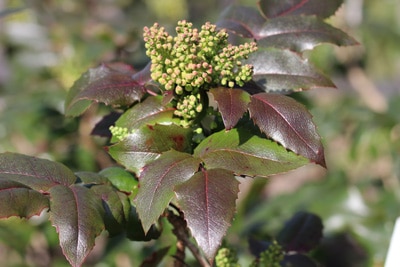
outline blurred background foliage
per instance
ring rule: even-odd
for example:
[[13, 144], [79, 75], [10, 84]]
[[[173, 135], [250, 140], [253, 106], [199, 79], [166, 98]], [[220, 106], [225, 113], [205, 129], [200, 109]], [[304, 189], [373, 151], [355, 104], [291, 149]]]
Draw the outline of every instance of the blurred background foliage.
[[[325, 144], [328, 170], [311, 164], [288, 174], [242, 182], [237, 216], [227, 236], [227, 242], [239, 252], [243, 266], [247, 266], [250, 259], [247, 242], [249, 236], [267, 238], [276, 234], [286, 220], [299, 210], [312, 211], [323, 218], [326, 235], [319, 249], [312, 254], [326, 266], [344, 267], [349, 266], [383, 266], [395, 219], [400, 213], [400, 75], [400, 2], [396, 0], [347, 0], [345, 5], [328, 21], [358, 39], [360, 46], [343, 48], [322, 45], [308, 54], [310, 60], [334, 80], [338, 90], [316, 90], [292, 95], [310, 108]], [[63, 104], [67, 90], [84, 71], [102, 62], [124, 61], [139, 69], [147, 63], [141, 36], [143, 26], [152, 24], [156, 21], [172, 29], [178, 19], [188, 19], [198, 26], [207, 21], [215, 22], [220, 11], [231, 2], [255, 6], [256, 0], [239, 1], [225, 0], [216, 1], [172, 0], [85, 0], [81, 1], [53, 0], [0, 0], [0, 152], [11, 151], [47, 158], [64, 163], [74, 170], [95, 171], [114, 164], [102, 149], [106, 140], [90, 137], [90, 131], [108, 109], [101, 107], [92, 108], [81, 118], [63, 118]], [[15, 218], [0, 221], [0, 266], [68, 266], [58, 246], [57, 236], [44, 214], [27, 221]], [[85, 266], [138, 266], [140, 262], [155, 250], [175, 243], [169, 227], [165, 222], [165, 231], [160, 241], [144, 243], [126, 241], [122, 238], [107, 239], [105, 235], [99, 238], [95, 249], [88, 259]], [[165, 260], [162, 265], [169, 266], [170, 261]]]

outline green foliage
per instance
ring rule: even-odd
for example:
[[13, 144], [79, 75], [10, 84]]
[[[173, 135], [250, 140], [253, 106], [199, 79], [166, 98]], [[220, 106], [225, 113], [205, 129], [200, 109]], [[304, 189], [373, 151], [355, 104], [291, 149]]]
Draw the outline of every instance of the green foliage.
[[252, 267], [281, 267], [281, 261], [282, 261], [284, 257], [284, 253], [281, 246], [274, 240], [265, 251], [264, 251], [260, 254], [259, 259], [254, 262], [251, 266]]

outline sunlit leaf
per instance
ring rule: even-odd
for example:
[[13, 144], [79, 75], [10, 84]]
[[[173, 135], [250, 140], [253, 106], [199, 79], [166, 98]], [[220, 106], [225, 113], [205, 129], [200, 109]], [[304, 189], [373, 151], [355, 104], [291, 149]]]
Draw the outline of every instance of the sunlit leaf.
[[146, 92], [146, 84], [149, 80], [149, 67], [142, 70], [143, 73], [135, 73], [131, 67], [122, 63], [112, 63], [108, 64], [103, 64], [98, 67], [90, 69], [78, 79], [68, 93], [68, 94], [65, 104], [66, 116], [77, 116], [81, 114], [94, 102], [100, 102], [107, 105], [120, 106], [128, 106], [142, 98]]
[[283, 49], [288, 49], [300, 52], [313, 49], [316, 46], [322, 43], [329, 43], [341, 46], [355, 45], [357, 42], [342, 31], [327, 24], [320, 19], [314, 16], [286, 16], [267, 21], [256, 34], [257, 43], [259, 47], [275, 47]]
[[213, 259], [230, 224], [235, 211], [235, 203], [239, 189], [238, 187], [239, 183], [231, 172], [223, 169], [212, 169], [210, 170], [203, 170], [195, 174], [191, 179], [180, 185], [176, 189], [176, 194], [181, 208], [184, 213], [187, 224], [194, 238], [209, 260]]
[[306, 60], [302, 58], [297, 54], [291, 51], [272, 48], [261, 48], [250, 55], [246, 63], [252, 64], [254, 68], [253, 80], [262, 88], [267, 92], [282, 91], [286, 92], [306, 90], [314, 88], [335, 88], [335, 86], [330, 79], [325, 76], [318, 71]]
[[237, 129], [235, 128], [229, 131], [221, 131], [210, 136], [198, 145], [195, 150], [194, 155], [201, 158], [208, 169], [216, 168], [220, 168], [232, 171], [238, 175], [242, 175], [266, 177], [275, 174], [291, 170], [307, 164], [307, 159], [288, 151], [283, 147], [268, 139], [257, 136], [244, 129]]
[[172, 150], [162, 154], [158, 159], [145, 166], [140, 176], [140, 185], [136, 199], [136, 208], [143, 225], [145, 232], [147, 232], [152, 224], [153, 225], [168, 205], [174, 195], [174, 191], [175, 186], [189, 179], [199, 169], [200, 160], [191, 156], [190, 154], [179, 152]]
[[65, 256], [72, 266], [80, 266], [94, 246], [96, 237], [104, 230], [103, 215], [104, 217], [104, 210], [101, 203], [93, 192], [88, 188], [78, 185], [67, 186], [61, 185], [57, 185], [49, 189], [50, 195], [50, 219], [53, 225], [56, 229], [59, 235], [60, 245]]
[[261, 93], [252, 96], [249, 106], [250, 116], [259, 128], [269, 137], [283, 145], [286, 148], [299, 154], [324, 167], [326, 167], [322, 142], [315, 125], [312, 120], [312, 116], [304, 106], [293, 99], [284, 95]]
[[13, 181], [0, 179], [0, 218], [7, 218], [12, 216], [16, 216], [28, 218], [35, 215], [39, 215], [43, 210], [49, 207], [49, 201], [47, 197], [36, 191], [20, 183]]
[[109, 167], [99, 172], [99, 174], [107, 178], [112, 184], [114, 186], [119, 190], [125, 192], [132, 192], [136, 190], [137, 190], [138, 182], [136, 178], [130, 173], [123, 169], [119, 167]]
[[214, 88], [210, 90], [210, 92], [217, 103], [219, 112], [220, 112], [225, 125], [225, 129], [229, 130], [235, 126], [239, 120], [247, 110], [247, 106], [250, 101], [250, 95], [246, 92], [242, 90], [238, 89], [233, 89], [220, 87], [218, 88]]
[[343, 0], [328, 0], [330, 1], [312, 0], [259, 0], [258, 4], [261, 11], [267, 18], [272, 18], [281, 16], [294, 15], [316, 15], [320, 17], [325, 18], [333, 15], [343, 2]]
[[184, 128], [174, 124], [168, 125], [161, 125], [157, 124], [155, 125], [146, 125], [136, 130], [125, 138], [125, 139], [118, 143], [109, 147], [109, 152], [112, 157], [128, 169], [136, 173], [148, 163], [156, 159], [161, 153], [172, 149], [184, 152], [190, 152], [191, 141], [192, 137], [192, 130], [189, 128]]
[[46, 192], [53, 186], [60, 184], [68, 186], [72, 184], [76, 181], [76, 177], [73, 172], [62, 164], [44, 159], [20, 154], [7, 152], [0, 154], [0, 180], [8, 180], [17, 182], [25, 185], [39, 192]]

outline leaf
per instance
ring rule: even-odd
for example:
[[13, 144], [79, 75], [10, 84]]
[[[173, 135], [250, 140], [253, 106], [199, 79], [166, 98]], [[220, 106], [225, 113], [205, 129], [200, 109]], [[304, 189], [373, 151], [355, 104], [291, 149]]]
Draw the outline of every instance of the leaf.
[[94, 246], [96, 237], [104, 230], [104, 223], [103, 221], [104, 211], [101, 203], [93, 192], [87, 188], [79, 185], [71, 185], [70, 187], [62, 185], [58, 185], [50, 188], [50, 219], [55, 227], [59, 235], [60, 243], [63, 253], [72, 266], [81, 266], [87, 256]]
[[45, 196], [38, 192], [20, 183], [13, 181], [0, 179], [0, 218], [7, 218], [13, 216], [17, 216], [22, 217], [29, 218], [35, 215], [39, 215], [43, 210], [49, 207], [49, 200]]
[[279, 233], [277, 237], [277, 241], [283, 247], [285, 251], [307, 252], [316, 247], [322, 237], [322, 233], [323, 227], [322, 220], [318, 216], [311, 213], [305, 212], [298, 212], [288, 221], [286, 222], [284, 227]]
[[172, 150], [162, 154], [159, 158], [144, 167], [139, 179], [140, 185], [136, 199], [136, 208], [142, 223], [144, 231], [147, 232], [153, 223], [154, 224], [168, 205], [174, 195], [174, 191], [175, 186], [191, 178], [198, 169], [200, 164], [200, 159], [192, 157], [190, 154], [183, 153]]
[[72, 184], [76, 181], [76, 177], [73, 172], [63, 165], [63, 164], [30, 156], [14, 153], [7, 152], [0, 154], [0, 180], [8, 180], [17, 182], [27, 186], [28, 187], [40, 192], [46, 192], [53, 186], [60, 184], [68, 186]]
[[106, 230], [108, 231], [110, 236], [114, 236], [122, 233], [125, 229], [126, 224], [129, 218], [130, 208], [130, 201], [127, 195], [114, 189], [111, 185], [95, 185], [90, 188], [96, 195], [103, 207], [105, 212], [104, 217], [104, 222]]
[[304, 106], [293, 99], [284, 95], [261, 93], [252, 96], [249, 106], [250, 116], [257, 126], [269, 137], [283, 145], [286, 148], [309, 159], [314, 162], [324, 167], [326, 167], [322, 142], [315, 125], [312, 120], [312, 116]]
[[158, 222], [152, 225], [149, 230], [145, 233], [141, 222], [134, 206], [131, 206], [130, 215], [129, 213], [129, 218], [126, 229], [126, 234], [127, 238], [133, 241], [149, 241], [153, 239], [158, 239], [160, 236], [162, 232], [162, 226], [163, 225]]
[[128, 106], [142, 98], [146, 92], [146, 82], [148, 82], [150, 78], [149, 74], [149, 67], [147, 67], [140, 72], [136, 73], [134, 71], [130, 66], [122, 63], [112, 63], [108, 64], [103, 64], [98, 67], [90, 69], [79, 78], [72, 87], [69, 92], [65, 104], [66, 116], [78, 116], [84, 112], [93, 102], [101, 102], [107, 105], [120, 106]]
[[80, 172], [76, 172], [75, 174], [78, 178], [78, 181], [75, 183], [81, 183], [86, 186], [89, 185], [94, 185], [107, 184], [108, 182], [108, 180], [104, 177], [98, 173], [94, 172], [84, 171]]
[[115, 160], [130, 170], [136, 173], [139, 173], [140, 169], [150, 162], [156, 159], [161, 153], [172, 149], [183, 152], [190, 152], [191, 147], [192, 131], [190, 128], [184, 128], [173, 124], [169, 125], [161, 125], [158, 124], [154, 125], [146, 125], [138, 129], [118, 143], [109, 147], [109, 153]]
[[218, 105], [219, 112], [221, 113], [224, 124], [226, 129], [228, 130], [232, 129], [247, 110], [248, 103], [250, 102], [250, 95], [246, 92], [242, 90], [238, 89], [233, 89], [220, 87], [218, 88], [214, 88], [210, 90], [210, 92], [214, 98]]
[[306, 60], [302, 58], [297, 54], [288, 50], [282, 50], [274, 48], [259, 48], [256, 52], [252, 53], [246, 61], [247, 64], [252, 64], [254, 68], [253, 71], [253, 80], [262, 88], [267, 92], [278, 92], [282, 91], [286, 92], [307, 90], [314, 88], [335, 88], [335, 86], [330, 79], [325, 76], [318, 71]]
[[255, 38], [259, 47], [274, 47], [282, 49], [288, 49], [299, 52], [302, 52], [306, 50], [311, 50], [316, 46], [322, 43], [329, 43], [341, 46], [355, 45], [359, 43], [342, 31], [327, 24], [320, 19], [314, 16], [286, 16], [269, 20], [260, 28], [259, 32], [255, 33]]
[[157, 267], [159, 266], [161, 262], [168, 253], [168, 252], [170, 249], [170, 247], [169, 246], [160, 249], [154, 252], [141, 263], [140, 267]]
[[119, 167], [109, 167], [99, 172], [99, 174], [108, 179], [112, 184], [114, 186], [120, 191], [127, 192], [132, 192], [136, 190], [138, 186], [138, 182], [136, 178], [130, 173], [123, 169]]
[[327, 1], [313, 0], [284, 0], [286, 1], [278, 0], [260, 0], [258, 3], [261, 12], [268, 18], [272, 18], [281, 16], [294, 15], [316, 15], [322, 18], [326, 18], [334, 14], [338, 8], [343, 4], [343, 0], [331, 0]]
[[[174, 108], [166, 106], [162, 104], [162, 96], [151, 96], [142, 102], [137, 104], [125, 112], [116, 122], [116, 126], [128, 128], [128, 130], [136, 129], [146, 124], [150, 124], [153, 125], [157, 123], [162, 124], [171, 124], [174, 120], [173, 118]], [[177, 119], [176, 122], [180, 122]]]
[[270, 175], [288, 171], [304, 165], [308, 162], [306, 159], [286, 150], [285, 148], [268, 139], [260, 137], [244, 129], [237, 129], [235, 128], [229, 131], [222, 131], [213, 134], [201, 142], [195, 150], [193, 155], [201, 158], [208, 169], [220, 168], [232, 171], [237, 175], [242, 175], [266, 177]]
[[197, 173], [189, 180], [178, 186], [175, 191], [180, 205], [185, 217], [187, 224], [199, 246], [204, 252], [207, 258], [212, 261], [230, 224], [235, 212], [235, 203], [239, 189], [239, 183], [230, 171], [221, 169], [213, 169], [209, 170], [203, 170]]

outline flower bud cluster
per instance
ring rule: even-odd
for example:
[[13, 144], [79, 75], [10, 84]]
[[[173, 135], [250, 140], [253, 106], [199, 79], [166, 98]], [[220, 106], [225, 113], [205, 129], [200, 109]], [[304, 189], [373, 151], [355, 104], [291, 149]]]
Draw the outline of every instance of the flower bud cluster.
[[129, 133], [128, 128], [115, 126], [110, 126], [110, 128], [109, 129], [113, 137], [120, 141], [124, 139], [125, 137], [129, 135]]
[[181, 125], [185, 127], [189, 126], [191, 121], [192, 121], [196, 118], [197, 114], [201, 112], [203, 109], [203, 104], [202, 104], [200, 95], [199, 93], [195, 95], [190, 94], [183, 97], [180, 102], [177, 102], [176, 109], [174, 112], [175, 115], [182, 118]]
[[[253, 71], [252, 65], [246, 64], [242, 64], [241, 60], [247, 58], [249, 54], [257, 49], [255, 42], [235, 46], [228, 43], [228, 33], [224, 30], [217, 30], [216, 26], [208, 22], [202, 26], [200, 31], [193, 27], [192, 23], [183, 20], [178, 22], [176, 29], [176, 36], [172, 37], [166, 32], [165, 28], [156, 23], [150, 28], [144, 27], [144, 38], [146, 50], [146, 54], [150, 57], [152, 62], [151, 69], [151, 78], [163, 86], [166, 91], [172, 90], [178, 105], [176, 115], [181, 117], [188, 122], [193, 119], [202, 108], [197, 102], [195, 106], [187, 104], [194, 101], [189, 99], [188, 95], [193, 95], [199, 101], [197, 94], [202, 90], [207, 90], [212, 87], [222, 85], [227, 87], [242, 86], [251, 79]], [[186, 115], [186, 110], [190, 113]]]
[[237, 256], [235, 252], [228, 248], [227, 248], [224, 247], [219, 249], [217, 254], [215, 258], [215, 263], [216, 267], [239, 267], [238, 260]]

